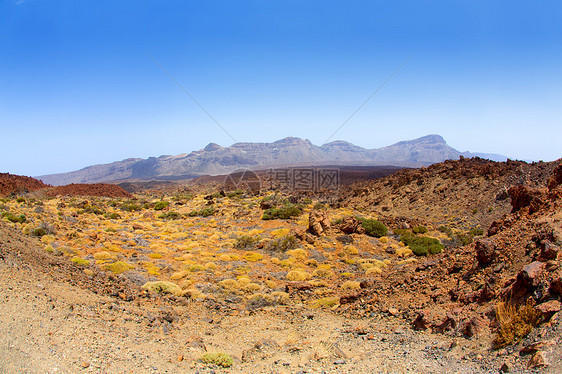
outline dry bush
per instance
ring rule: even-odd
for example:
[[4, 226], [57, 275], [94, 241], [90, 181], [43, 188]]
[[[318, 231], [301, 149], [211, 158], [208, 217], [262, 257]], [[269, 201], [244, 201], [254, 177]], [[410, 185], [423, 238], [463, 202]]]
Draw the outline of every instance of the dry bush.
[[496, 308], [496, 317], [500, 325], [493, 343], [494, 348], [498, 349], [519, 341], [524, 337], [531, 332], [533, 328], [540, 324], [541, 320], [541, 316], [539, 312], [534, 309], [535, 303], [533, 299], [529, 298], [526, 303], [518, 308], [514, 305], [508, 302], [500, 302]]

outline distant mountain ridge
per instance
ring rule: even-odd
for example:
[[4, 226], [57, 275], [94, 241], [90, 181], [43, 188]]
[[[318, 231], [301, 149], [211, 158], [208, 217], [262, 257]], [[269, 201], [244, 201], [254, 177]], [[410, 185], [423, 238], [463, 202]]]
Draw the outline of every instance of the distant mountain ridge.
[[[236, 143], [226, 148], [212, 142], [200, 150], [174, 156], [167, 155], [145, 159], [132, 158], [107, 164], [94, 165], [72, 172], [40, 176], [36, 178], [48, 184], [57, 185], [76, 183], [90, 183], [111, 182], [127, 180], [169, 180], [188, 179], [204, 175], [226, 174], [235, 170], [243, 168], [256, 170], [270, 167], [327, 165], [383, 165], [413, 167], [426, 166], [449, 159], [458, 159], [462, 156], [471, 157], [480, 155], [467, 152], [460, 152], [449, 146], [441, 136], [433, 134], [412, 140], [402, 141], [389, 146], [376, 149], [366, 149], [344, 141], [336, 141], [319, 146], [313, 145], [309, 140], [293, 137], [289, 137], [270, 143]], [[503, 161], [507, 157], [491, 154], [480, 154], [496, 161]]]

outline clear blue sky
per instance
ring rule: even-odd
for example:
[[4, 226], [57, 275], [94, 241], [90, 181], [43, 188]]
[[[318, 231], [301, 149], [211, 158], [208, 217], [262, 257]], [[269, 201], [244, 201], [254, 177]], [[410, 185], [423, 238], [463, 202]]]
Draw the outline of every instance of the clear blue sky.
[[93, 164], [106, 163], [126, 158], [185, 153], [202, 148], [211, 141], [226, 146], [234, 143], [148, 56], [152, 54], [215, 119], [238, 141], [271, 142], [287, 136], [300, 136], [320, 145], [377, 87], [411, 55], [411, 59], [331, 140], [345, 140], [370, 149], [433, 133], [441, 134], [457, 150], [499, 153], [518, 159], [551, 160], [562, 157], [562, 3], [558, 1], [323, 1], [283, 0], [229, 1], [0, 0], [0, 129], [2, 149], [0, 172], [36, 175], [75, 170]]

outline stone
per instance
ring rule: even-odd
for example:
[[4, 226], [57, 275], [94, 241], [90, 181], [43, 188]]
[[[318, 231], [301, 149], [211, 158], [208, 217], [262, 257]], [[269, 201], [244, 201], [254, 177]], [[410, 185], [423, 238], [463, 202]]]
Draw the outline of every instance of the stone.
[[465, 325], [463, 329], [463, 334], [469, 337], [478, 336], [483, 335], [489, 331], [489, 321], [483, 317], [477, 316], [470, 319]]
[[354, 233], [358, 231], [359, 223], [359, 221], [354, 217], [344, 217], [340, 223], [336, 225], [337, 229], [348, 235]]
[[562, 275], [558, 274], [558, 275], [550, 284], [549, 291], [550, 289], [551, 294], [555, 295], [562, 296]]
[[510, 367], [508, 363], [503, 363], [502, 366], [501, 366], [499, 371], [501, 372], [505, 372], [506, 373], [510, 371]]
[[550, 300], [550, 301], [543, 303], [540, 304], [535, 307], [536, 310], [539, 311], [546, 320], [550, 319], [556, 312], [560, 311], [561, 307], [561, 302], [557, 300]]
[[493, 240], [489, 239], [480, 239], [476, 241], [475, 247], [476, 251], [476, 256], [479, 266], [483, 267], [489, 264], [494, 260], [496, 251], [496, 246]]
[[518, 278], [524, 281], [526, 285], [535, 287], [539, 285], [540, 280], [540, 276], [541, 276], [546, 266], [547, 265], [543, 262], [536, 261], [524, 266], [520, 273], [518, 274]]
[[541, 351], [536, 351], [529, 361], [527, 365], [528, 368], [537, 368], [544, 367], [548, 365], [546, 358], [543, 352]]
[[540, 255], [541, 259], [548, 260], [556, 260], [560, 252], [560, 248], [556, 245], [552, 243], [549, 241], [545, 241], [543, 242], [541, 247], [542, 247]]
[[545, 341], [542, 341], [533, 343], [522, 348], [520, 352], [520, 355], [524, 355], [534, 353], [546, 347], [551, 346], [556, 344], [555, 341], [549, 340]]
[[134, 223], [132, 226], [133, 230], [144, 230], [144, 227], [141, 225], [137, 223]]
[[326, 212], [317, 210], [314, 210], [309, 213], [309, 222], [308, 231], [312, 234], [317, 236], [321, 236], [327, 232], [330, 228], [330, 222], [328, 216]]
[[524, 208], [529, 207], [529, 213], [531, 214], [537, 211], [544, 205], [544, 201], [546, 189], [535, 189], [521, 185], [509, 188], [508, 192], [511, 198], [512, 209], [511, 213], [514, 213]]

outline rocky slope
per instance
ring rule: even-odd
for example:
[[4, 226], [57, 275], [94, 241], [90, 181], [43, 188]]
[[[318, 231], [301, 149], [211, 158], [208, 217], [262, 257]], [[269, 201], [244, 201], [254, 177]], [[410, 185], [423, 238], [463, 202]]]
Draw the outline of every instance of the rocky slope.
[[313, 145], [310, 141], [297, 138], [287, 138], [271, 143], [237, 143], [229, 147], [222, 147], [213, 143], [198, 151], [174, 156], [151, 157], [147, 159], [129, 159], [109, 164], [91, 166], [80, 170], [67, 173], [48, 175], [37, 177], [44, 182], [54, 185], [74, 183], [90, 183], [114, 181], [129, 179], [143, 180], [160, 179], [169, 180], [188, 179], [207, 174], [213, 175], [229, 173], [237, 169], [263, 169], [267, 167], [284, 166], [331, 164], [340, 165], [386, 165], [419, 167], [450, 159], [457, 159], [462, 155], [471, 155], [467, 153], [462, 153], [448, 146], [444, 139], [438, 135], [429, 135], [418, 139], [400, 142], [390, 146], [377, 149], [365, 149], [343, 141], [336, 141], [320, 146]]

